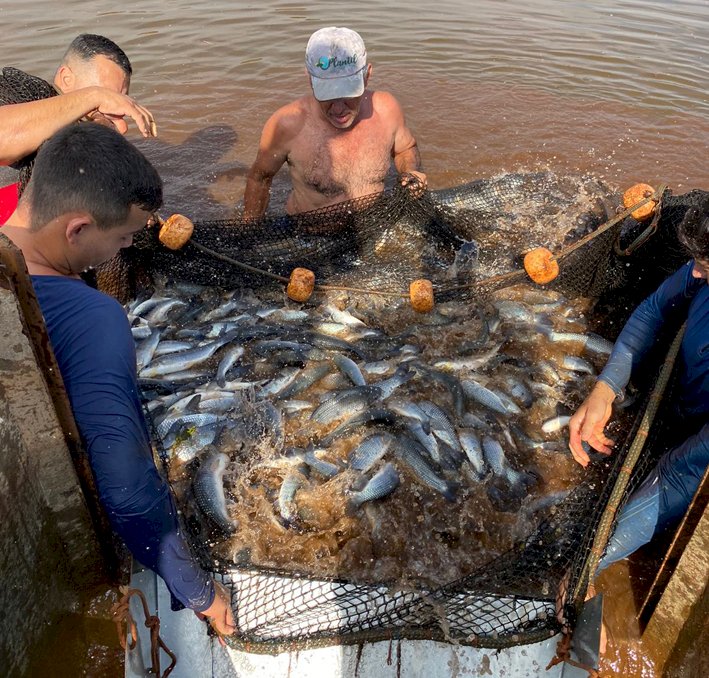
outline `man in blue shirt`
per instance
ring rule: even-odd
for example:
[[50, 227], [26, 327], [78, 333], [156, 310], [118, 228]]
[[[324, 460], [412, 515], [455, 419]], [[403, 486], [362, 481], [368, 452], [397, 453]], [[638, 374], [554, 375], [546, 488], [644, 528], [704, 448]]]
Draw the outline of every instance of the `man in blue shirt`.
[[110, 259], [139, 232], [162, 202], [162, 181], [145, 157], [115, 130], [95, 123], [61, 128], [40, 148], [30, 183], [3, 232], [23, 252], [75, 418], [90, 460], [100, 499], [117, 534], [123, 539], [136, 558], [161, 576], [175, 599], [185, 606], [210, 618], [218, 633], [233, 634], [234, 622], [228, 593], [198, 566], [180, 530], [175, 505], [168, 485], [155, 466], [138, 395], [135, 349], [126, 313], [116, 300], [84, 284], [79, 274]]
[[709, 275], [709, 197], [699, 207], [689, 209], [678, 229], [679, 238], [694, 259], [673, 274], [633, 312], [618, 338], [612, 353], [593, 390], [570, 421], [570, 448], [575, 459], [585, 467], [590, 458], [582, 446], [583, 440], [600, 453], [609, 454], [613, 443], [603, 431], [611, 415], [611, 404], [622, 394], [633, 372], [639, 367], [661, 333], [675, 333], [687, 322], [678, 358], [679, 378], [678, 395], [672, 404], [674, 425], [669, 427], [669, 433], [674, 435], [669, 449], [620, 512], [615, 531], [599, 564], [597, 572], [626, 557], [651, 540], [653, 536], [676, 524], [685, 513], [709, 463]]

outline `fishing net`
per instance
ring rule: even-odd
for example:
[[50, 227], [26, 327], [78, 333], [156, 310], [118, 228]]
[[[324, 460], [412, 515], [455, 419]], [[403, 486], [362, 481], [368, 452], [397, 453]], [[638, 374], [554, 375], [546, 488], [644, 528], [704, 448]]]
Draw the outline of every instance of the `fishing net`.
[[[613, 339], [634, 306], [685, 259], [674, 231], [687, 208], [701, 200], [703, 192], [663, 196], [659, 217], [650, 227], [629, 217], [603, 227], [618, 212], [618, 201], [609, 188], [591, 177], [557, 177], [551, 173], [509, 174], [447, 190], [415, 192], [400, 188], [297, 216], [268, 216], [256, 223], [242, 220], [196, 221], [193, 242], [174, 252], [159, 244], [156, 229], [146, 229], [129, 249], [97, 271], [98, 286], [125, 302], [150, 289], [155, 279], [229, 289], [251, 288], [283, 301], [283, 280], [298, 266], [313, 270], [318, 283], [370, 303], [384, 316], [389, 306], [406, 304], [410, 281], [424, 277], [432, 281], [437, 302], [485, 300], [497, 290], [528, 281], [522, 267], [522, 255], [532, 247], [545, 246], [557, 255], [561, 274], [547, 287], [569, 298], [592, 298], [591, 315]], [[556, 597], [562, 581], [572, 593], [563, 604], [572, 625], [583, 598], [585, 571], [595, 534], [628, 449], [635, 436], [646, 403], [635, 402], [621, 414], [616, 436], [622, 443], [613, 458], [596, 458], [570, 492], [540, 511], [541, 521], [507, 550], [455, 580], [423, 584], [313, 576], [309, 571], [258, 566], [216, 553], [192, 510], [183, 506], [187, 530], [205, 566], [220, 575], [232, 592], [239, 630], [230, 643], [255, 652], [272, 652], [337, 643], [354, 643], [394, 638], [429, 639], [489, 647], [503, 647], [535, 642], [558, 633]], [[629, 485], [633, 488], [656, 457], [644, 456]]]

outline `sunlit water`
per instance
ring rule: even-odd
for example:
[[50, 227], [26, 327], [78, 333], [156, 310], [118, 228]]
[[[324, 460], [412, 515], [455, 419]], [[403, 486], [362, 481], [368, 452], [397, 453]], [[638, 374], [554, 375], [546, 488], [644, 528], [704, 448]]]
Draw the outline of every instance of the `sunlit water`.
[[[637, 181], [668, 184], [675, 194], [709, 186], [709, 71], [707, 67], [709, 2], [692, 0], [669, 3], [660, 0], [620, 1], [480, 0], [339, 3], [312, 0], [307, 3], [272, 0], [247, 3], [146, 0], [122, 5], [107, 1], [67, 0], [61, 3], [35, 0], [30, 3], [0, 2], [0, 65], [12, 65], [50, 80], [66, 45], [79, 32], [97, 32], [111, 37], [128, 52], [135, 69], [131, 93], [154, 113], [159, 125], [160, 139], [139, 143], [160, 170], [166, 182], [166, 210], [181, 210], [194, 218], [231, 215], [243, 196], [245, 172], [255, 156], [261, 127], [271, 112], [307, 90], [303, 64], [304, 47], [311, 32], [325, 25], [346, 25], [361, 32], [374, 68], [371, 86], [391, 91], [400, 100], [416, 136], [432, 188], [441, 188], [507, 171], [546, 168], [561, 173], [590, 172], [619, 189]], [[274, 183], [280, 197], [288, 183], [285, 174]]]

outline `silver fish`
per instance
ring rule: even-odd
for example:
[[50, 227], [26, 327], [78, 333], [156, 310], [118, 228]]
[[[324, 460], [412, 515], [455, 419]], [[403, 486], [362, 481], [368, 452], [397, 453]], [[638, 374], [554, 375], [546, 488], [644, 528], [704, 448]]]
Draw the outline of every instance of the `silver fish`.
[[213, 355], [220, 347], [234, 340], [229, 334], [203, 346], [162, 356], [154, 360], [140, 372], [140, 377], [157, 377], [167, 375], [176, 372], [187, 370], [205, 361]]
[[291, 397], [300, 393], [319, 381], [330, 372], [330, 366], [325, 362], [321, 362], [310, 365], [302, 370], [293, 381], [292, 381], [276, 395], [275, 400], [291, 398]]
[[296, 494], [307, 482], [308, 468], [304, 465], [299, 465], [289, 469], [282, 482], [278, 495], [277, 504], [279, 513], [284, 522], [288, 525], [294, 525], [297, 521], [297, 507], [295, 501]]
[[186, 350], [194, 347], [194, 344], [184, 340], [181, 341], [177, 340], [162, 340], [158, 345], [153, 355], [156, 357], [170, 353]]
[[347, 505], [346, 511], [350, 516], [365, 502], [381, 499], [389, 495], [397, 488], [400, 483], [400, 478], [395, 468], [391, 463], [387, 463], [373, 476], [361, 491], [350, 494]]
[[338, 309], [332, 304], [329, 304], [324, 307], [324, 312], [332, 318], [336, 322], [352, 327], [366, 327], [366, 324], [358, 318], [357, 318], [347, 311], [342, 311]]
[[542, 333], [552, 342], [568, 342], [581, 344], [583, 349], [597, 354], [608, 355], [612, 352], [613, 347], [613, 343], [596, 334], [590, 333], [584, 334], [565, 332], [559, 332], [551, 330], [548, 328], [539, 328]]
[[198, 455], [200, 451], [209, 445], [212, 445], [223, 428], [223, 423], [219, 422], [197, 428], [195, 432], [182, 439], [175, 442], [170, 449], [170, 454], [173, 459], [176, 459], [183, 463], [188, 463]]
[[143, 340], [136, 348], [136, 361], [137, 371], [140, 372], [153, 358], [153, 356], [160, 341], [161, 332], [158, 328], [152, 331], [149, 337]]
[[390, 434], [386, 432], [378, 432], [370, 435], [363, 439], [355, 449], [349, 455], [348, 459], [350, 467], [365, 473], [377, 463], [387, 452], [394, 441], [394, 437]]
[[367, 385], [341, 391], [331, 396], [319, 405], [310, 416], [311, 420], [325, 425], [344, 417], [348, 417], [366, 410], [382, 397], [382, 390], [376, 385]]
[[331, 478], [338, 474], [342, 470], [340, 466], [327, 461], [317, 456], [317, 452], [326, 451], [318, 448], [310, 447], [300, 455], [302, 459], [308, 466], [321, 475], [327, 478]]
[[412, 401], [408, 401], [400, 399], [393, 399], [388, 401], [387, 406], [394, 412], [408, 419], [418, 422], [425, 434], [430, 434], [431, 426], [429, 417], [417, 404]]
[[187, 303], [179, 298], [172, 298], [160, 303], [151, 310], [145, 317], [145, 318], [151, 326], [154, 325], [164, 323], [169, 319], [170, 315], [174, 313], [176, 309], [183, 309], [187, 307]]
[[220, 387], [223, 387], [226, 381], [226, 374], [237, 361], [244, 355], [244, 346], [236, 345], [231, 347], [230, 347], [220, 361], [217, 371], [215, 380]]
[[214, 521], [222, 530], [228, 533], [233, 532], [236, 526], [228, 514], [223, 482], [223, 477], [229, 461], [228, 455], [213, 450], [202, 462], [193, 480], [192, 486], [197, 504], [204, 514]]
[[164, 440], [173, 428], [182, 428], [186, 426], [194, 426], [199, 427], [225, 420], [221, 415], [209, 413], [196, 413], [194, 414], [178, 414], [164, 418], [156, 427], [156, 433]]
[[558, 416], [544, 422], [541, 427], [543, 432], [548, 433], [556, 432], [567, 426], [570, 420], [571, 416]]
[[459, 431], [459, 439], [466, 456], [478, 479], [482, 479], [485, 476], [486, 470], [481, 442], [479, 437], [476, 432], [469, 429]]
[[461, 383], [463, 391], [467, 397], [495, 412], [504, 415], [509, 415], [508, 403], [503, 402], [497, 394], [473, 380], [463, 380]]
[[593, 365], [588, 361], [576, 356], [571, 356], [565, 355], [563, 359], [562, 366], [565, 369], [577, 372], [586, 373], [591, 375], [595, 375], [596, 371]]
[[350, 358], [337, 353], [334, 353], [332, 358], [339, 370], [356, 386], [362, 386], [366, 384], [366, 381], [361, 371], [355, 362]]
[[514, 469], [509, 463], [499, 442], [490, 436], [484, 436], [482, 440], [483, 455], [485, 460], [493, 473], [507, 481], [512, 488], [520, 486], [525, 487], [529, 481], [528, 474]]
[[400, 435], [395, 446], [396, 453], [399, 458], [410, 467], [414, 474], [426, 485], [442, 495], [450, 502], [454, 502], [456, 497], [454, 485], [438, 475], [436, 472], [426, 460], [426, 453], [419, 443], [405, 435]]

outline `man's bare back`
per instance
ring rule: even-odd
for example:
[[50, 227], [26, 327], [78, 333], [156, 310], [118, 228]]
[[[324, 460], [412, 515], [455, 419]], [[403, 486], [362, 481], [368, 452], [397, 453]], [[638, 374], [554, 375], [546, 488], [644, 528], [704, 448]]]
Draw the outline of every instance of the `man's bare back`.
[[[268, 205], [272, 178], [284, 163], [288, 163], [292, 187], [286, 206], [287, 211], [292, 214], [316, 209], [381, 191], [393, 160], [399, 174], [411, 173], [425, 186], [425, 175], [419, 171], [420, 161], [415, 139], [407, 127], [401, 107], [392, 95], [383, 91], [372, 92], [365, 89], [371, 72], [371, 65], [364, 65], [349, 79], [358, 77], [361, 85], [357, 96], [318, 100], [311, 84], [311, 93], [281, 108], [273, 114], [264, 127], [256, 159], [249, 172], [244, 199], [244, 217], [256, 219], [263, 215]], [[311, 81], [319, 85], [318, 78]]]

